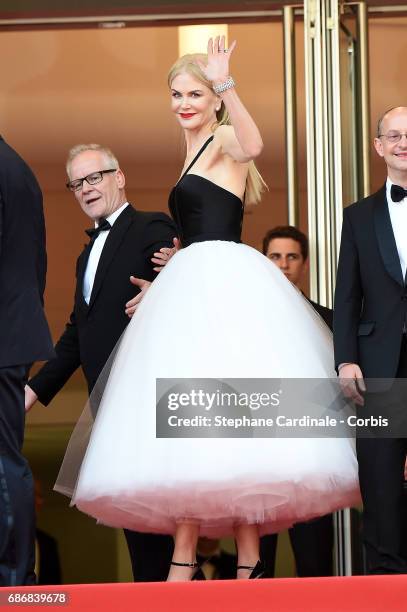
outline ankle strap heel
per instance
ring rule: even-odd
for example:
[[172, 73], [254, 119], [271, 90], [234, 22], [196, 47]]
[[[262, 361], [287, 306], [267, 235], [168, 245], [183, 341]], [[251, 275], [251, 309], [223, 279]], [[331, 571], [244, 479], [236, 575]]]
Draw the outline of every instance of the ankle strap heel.
[[180, 567], [187, 567], [192, 569], [196, 569], [196, 570], [192, 576], [191, 580], [193, 581], [198, 580], [206, 580], [206, 578], [201, 568], [199, 563], [197, 561], [188, 563], [183, 563], [172, 561], [171, 560], [171, 565], [177, 566]]
[[199, 566], [198, 562], [197, 561], [188, 563], [183, 563], [172, 561], [171, 560], [171, 565], [181, 567], [198, 568]]
[[252, 579], [263, 578], [265, 573], [265, 568], [264, 563], [259, 560], [256, 564], [255, 566], [251, 566], [241, 565], [237, 566], [237, 570], [242, 569], [251, 570], [251, 574], [249, 575], [249, 579]]

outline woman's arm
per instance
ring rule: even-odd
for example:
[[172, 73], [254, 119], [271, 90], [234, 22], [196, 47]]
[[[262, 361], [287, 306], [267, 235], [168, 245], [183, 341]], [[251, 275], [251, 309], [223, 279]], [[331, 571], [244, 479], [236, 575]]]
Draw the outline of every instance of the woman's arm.
[[[240, 99], [234, 86], [218, 94], [228, 112], [232, 126], [220, 126], [215, 133], [215, 139], [221, 145], [223, 152], [228, 154], [238, 162], [247, 162], [258, 156], [263, 148], [263, 142], [259, 131], [254, 121]], [[229, 49], [225, 53], [225, 36], [208, 39], [208, 64], [198, 63], [207, 78], [216, 86], [225, 83], [230, 75], [229, 68], [230, 57], [236, 45], [236, 40], [232, 43]]]

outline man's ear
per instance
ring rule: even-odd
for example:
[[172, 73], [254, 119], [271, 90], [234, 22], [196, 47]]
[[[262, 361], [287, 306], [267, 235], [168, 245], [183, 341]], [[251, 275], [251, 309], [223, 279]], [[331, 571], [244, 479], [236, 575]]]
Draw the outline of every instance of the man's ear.
[[374, 140], [374, 146], [376, 150], [376, 151], [380, 157], [384, 157], [383, 146], [381, 139], [376, 137]]
[[119, 168], [116, 173], [116, 181], [119, 188], [122, 189], [125, 187], [125, 178], [124, 174], [121, 170], [120, 168]]

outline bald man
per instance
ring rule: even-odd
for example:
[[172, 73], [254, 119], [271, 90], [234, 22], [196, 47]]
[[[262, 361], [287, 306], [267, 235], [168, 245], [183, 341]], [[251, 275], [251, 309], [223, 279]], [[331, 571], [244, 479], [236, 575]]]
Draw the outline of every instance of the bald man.
[[[380, 118], [374, 145], [379, 156], [383, 158], [387, 168], [387, 181], [378, 192], [344, 209], [341, 245], [334, 306], [334, 333], [335, 359], [345, 394], [353, 398], [358, 406], [358, 416], [368, 416], [374, 403], [381, 414], [392, 422], [406, 414], [406, 389], [399, 395], [403, 380], [407, 378], [407, 169], [407, 107], [398, 107], [389, 110]], [[406, 553], [402, 545], [405, 520], [403, 500], [404, 466], [407, 444], [407, 428], [401, 418], [392, 437], [378, 437], [376, 432], [371, 438], [357, 436], [357, 452], [361, 490], [364, 506], [363, 524], [368, 572], [374, 574], [407, 573]], [[365, 379], [368, 392], [372, 384], [366, 379], [388, 379], [387, 394], [364, 393]]]

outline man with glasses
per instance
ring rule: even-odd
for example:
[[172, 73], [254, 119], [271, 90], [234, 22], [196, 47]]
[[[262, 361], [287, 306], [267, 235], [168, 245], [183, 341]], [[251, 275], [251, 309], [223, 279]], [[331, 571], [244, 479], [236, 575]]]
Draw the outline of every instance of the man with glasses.
[[[407, 288], [406, 284], [407, 246], [407, 107], [397, 107], [386, 112], [378, 122], [378, 129], [374, 144], [377, 152], [385, 161], [387, 168], [387, 182], [379, 191], [344, 210], [341, 245], [335, 297], [334, 318], [335, 359], [344, 392], [358, 404], [358, 416], [367, 416], [374, 400], [374, 394], [365, 395], [364, 379], [389, 379], [388, 389], [400, 388], [402, 381], [392, 385], [390, 379], [407, 379]], [[406, 552], [402, 546], [405, 518], [403, 510], [403, 495], [404, 467], [407, 446], [406, 431], [400, 429], [397, 437], [357, 437], [357, 451], [361, 489], [364, 506], [363, 523], [368, 572], [378, 574], [407, 572]], [[384, 417], [394, 418], [396, 404], [390, 406], [387, 395], [380, 408]], [[405, 411], [406, 396], [403, 401]]]
[[[43, 405], [48, 405], [78, 367], [83, 368], [90, 394], [109, 356], [129, 321], [138, 297], [134, 298], [135, 285], [142, 288], [145, 281], [154, 280], [154, 272], [151, 260], [156, 252], [163, 248], [171, 248], [176, 231], [171, 219], [163, 213], [137, 211], [128, 203], [125, 191], [125, 177], [116, 158], [110, 150], [99, 145], [77, 145], [70, 151], [67, 163], [68, 187], [73, 193], [84, 213], [92, 219], [96, 227], [86, 231], [91, 239], [77, 260], [76, 276], [77, 280], [73, 310], [64, 332], [55, 346], [57, 357], [48, 362], [29, 382], [26, 388], [26, 410], [30, 409], [38, 398]], [[133, 568], [134, 579], [138, 581], [154, 581], [166, 579], [172, 554], [172, 537], [137, 533], [125, 530]]]
[[45, 230], [41, 190], [33, 173], [21, 157], [0, 137], [0, 586], [35, 585], [35, 539], [34, 486], [30, 468], [22, 453], [25, 420], [24, 403], [24, 387], [31, 364], [38, 360], [50, 359], [54, 354], [51, 338], [43, 309], [43, 295], [45, 287], [46, 269]]

